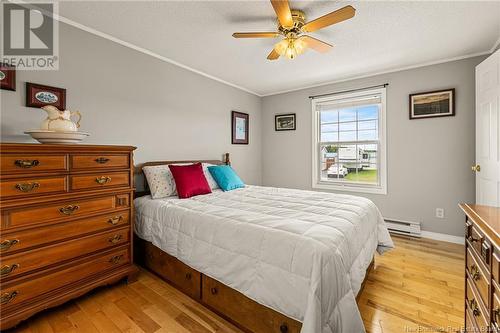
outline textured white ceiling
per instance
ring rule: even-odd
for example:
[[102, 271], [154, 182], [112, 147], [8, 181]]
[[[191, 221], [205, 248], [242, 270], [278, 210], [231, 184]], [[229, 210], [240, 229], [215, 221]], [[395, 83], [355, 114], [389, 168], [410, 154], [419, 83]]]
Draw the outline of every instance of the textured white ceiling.
[[356, 16], [352, 19], [310, 34], [335, 45], [334, 49], [326, 54], [319, 54], [311, 50], [293, 60], [282, 59], [272, 62], [265, 59], [277, 39], [233, 39], [231, 33], [238, 31], [273, 31], [276, 26], [274, 13], [270, 1], [160, 1], [116, 2], [93, 1], [89, 2], [60, 2], [60, 14], [69, 19], [215, 77], [263, 95], [415, 65], [485, 52], [491, 49], [500, 36], [500, 1], [483, 2], [479, 1], [372, 1], [368, 2], [310, 1], [291, 1], [291, 7], [305, 11], [308, 21], [349, 4], [356, 8]]

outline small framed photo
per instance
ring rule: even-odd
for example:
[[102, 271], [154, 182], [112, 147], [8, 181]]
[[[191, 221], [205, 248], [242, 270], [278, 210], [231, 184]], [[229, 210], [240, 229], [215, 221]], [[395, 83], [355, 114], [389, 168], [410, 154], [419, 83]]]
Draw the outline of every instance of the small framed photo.
[[15, 91], [16, 89], [16, 70], [14, 66], [11, 66], [5, 63], [0, 63], [0, 89]]
[[283, 131], [296, 130], [296, 114], [294, 113], [292, 114], [283, 114], [275, 115], [275, 131]]
[[248, 144], [249, 140], [249, 114], [234, 111], [233, 110], [231, 114], [232, 122], [232, 144]]
[[427, 92], [412, 94], [409, 97], [410, 108], [409, 113], [409, 118], [414, 119], [438, 117], [453, 116], [455, 115], [455, 88], [444, 90]]
[[54, 87], [26, 82], [26, 106], [39, 108], [48, 105], [52, 105], [56, 107], [60, 110], [65, 110], [66, 106], [66, 89]]

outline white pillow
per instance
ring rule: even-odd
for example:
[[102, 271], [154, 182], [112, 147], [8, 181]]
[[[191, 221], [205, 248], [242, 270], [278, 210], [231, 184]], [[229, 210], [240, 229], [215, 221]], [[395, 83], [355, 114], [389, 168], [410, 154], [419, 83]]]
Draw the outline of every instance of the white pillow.
[[[168, 165], [159, 165], [155, 166], [147, 166], [143, 167], [143, 171], [146, 177], [150, 190], [152, 198], [155, 199], [167, 197], [177, 195], [176, 184]], [[219, 188], [219, 186], [211, 175], [207, 167], [213, 164], [203, 163], [202, 164], [203, 171], [209, 185], [212, 190]], [[179, 164], [173, 164], [176, 165], [188, 165], [192, 163], [181, 163]]]

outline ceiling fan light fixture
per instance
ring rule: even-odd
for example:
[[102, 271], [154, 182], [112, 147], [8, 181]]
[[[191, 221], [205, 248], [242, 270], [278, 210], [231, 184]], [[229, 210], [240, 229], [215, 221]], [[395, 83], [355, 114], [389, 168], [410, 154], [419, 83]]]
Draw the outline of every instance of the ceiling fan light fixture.
[[275, 51], [281, 56], [285, 56], [289, 59], [294, 59], [298, 55], [303, 54], [306, 50], [307, 46], [305, 42], [299, 38], [288, 37], [277, 43], [275, 47]]

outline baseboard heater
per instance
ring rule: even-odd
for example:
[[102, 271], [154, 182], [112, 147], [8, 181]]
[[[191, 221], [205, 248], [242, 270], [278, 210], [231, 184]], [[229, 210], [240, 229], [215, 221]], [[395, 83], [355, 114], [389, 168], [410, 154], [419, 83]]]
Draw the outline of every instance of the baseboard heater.
[[398, 220], [394, 219], [385, 219], [386, 224], [390, 233], [391, 233], [421, 238], [421, 229], [420, 222], [415, 222]]

